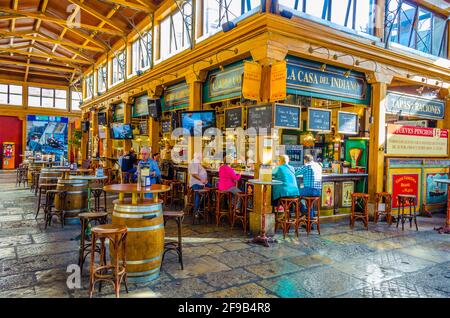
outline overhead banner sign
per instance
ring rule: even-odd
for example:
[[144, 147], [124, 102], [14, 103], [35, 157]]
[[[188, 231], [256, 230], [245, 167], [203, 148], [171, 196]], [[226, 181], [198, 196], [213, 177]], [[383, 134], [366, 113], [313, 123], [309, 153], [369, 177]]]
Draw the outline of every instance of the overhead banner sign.
[[412, 95], [409, 95], [392, 92], [388, 92], [386, 96], [386, 112], [392, 114], [406, 116], [415, 116], [434, 119], [443, 119], [445, 111], [445, 105], [444, 101], [433, 99], [429, 99]]
[[207, 103], [219, 101], [234, 98], [238, 98], [241, 96], [242, 88], [242, 79], [244, 71], [243, 61], [232, 64], [226, 67], [221, 70], [220, 69], [209, 72], [207, 79], [204, 84], [203, 89], [203, 102]]
[[421, 127], [394, 125], [388, 125], [387, 132], [387, 139], [386, 154], [391, 155], [400, 155], [421, 157], [448, 156], [448, 130], [444, 129]]
[[189, 87], [187, 83], [183, 81], [183, 83], [171, 86], [165, 89], [162, 102], [162, 107], [163, 111], [179, 109], [189, 106]]
[[260, 90], [262, 71], [262, 67], [259, 63], [248, 61], [244, 61], [244, 76], [242, 88], [242, 94], [245, 99], [260, 101]]
[[286, 61], [281, 61], [273, 64], [272, 63], [271, 70], [270, 96], [270, 101], [277, 101], [286, 99], [286, 74], [287, 70], [286, 65]]
[[324, 68], [321, 63], [302, 59], [290, 56], [286, 59], [287, 63], [287, 80], [286, 78], [287, 93], [310, 96], [318, 98], [324, 98], [333, 100], [344, 101], [366, 105], [370, 105], [370, 87], [367, 82], [363, 73], [356, 72], [328, 65]]

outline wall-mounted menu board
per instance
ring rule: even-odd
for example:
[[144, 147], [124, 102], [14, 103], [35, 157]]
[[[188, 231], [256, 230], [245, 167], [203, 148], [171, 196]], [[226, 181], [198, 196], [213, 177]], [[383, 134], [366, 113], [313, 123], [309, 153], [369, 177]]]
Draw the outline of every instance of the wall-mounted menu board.
[[345, 134], [358, 134], [358, 114], [356, 113], [338, 111], [338, 133]]
[[308, 108], [308, 113], [307, 130], [310, 131], [327, 132], [331, 132], [331, 110], [326, 109], [312, 108]]
[[254, 106], [248, 108], [247, 113], [247, 128], [263, 129], [265, 128], [268, 132], [272, 128], [273, 120], [273, 109], [272, 104], [266, 104], [262, 105]]
[[275, 103], [274, 106], [274, 117], [275, 115], [274, 123], [274, 127], [280, 128], [295, 129], [301, 129], [301, 107], [294, 105]]
[[243, 110], [242, 112], [242, 107], [237, 107], [235, 108], [225, 109], [225, 128], [233, 128], [242, 127], [243, 125], [242, 120], [242, 116]]
[[169, 133], [171, 130], [171, 121], [169, 120], [163, 120], [162, 123], [162, 132], [165, 133]]

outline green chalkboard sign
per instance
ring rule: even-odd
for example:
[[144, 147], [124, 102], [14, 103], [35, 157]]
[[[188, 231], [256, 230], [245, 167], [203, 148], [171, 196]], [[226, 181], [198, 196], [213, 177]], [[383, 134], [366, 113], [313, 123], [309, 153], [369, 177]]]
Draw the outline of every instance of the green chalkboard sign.
[[338, 133], [342, 134], [346, 134], [353, 135], [358, 134], [358, 114], [349, 112], [338, 111]]
[[308, 108], [308, 114], [307, 129], [308, 131], [327, 132], [331, 132], [331, 110], [326, 109], [312, 108]]

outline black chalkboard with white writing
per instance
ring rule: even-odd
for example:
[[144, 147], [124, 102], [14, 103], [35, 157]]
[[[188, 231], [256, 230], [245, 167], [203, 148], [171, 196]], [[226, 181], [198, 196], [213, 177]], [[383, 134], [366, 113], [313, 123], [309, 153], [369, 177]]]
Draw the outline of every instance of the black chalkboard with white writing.
[[301, 129], [301, 109], [299, 106], [286, 104], [274, 103], [275, 111], [275, 121], [274, 119], [275, 125], [273, 126], [280, 128], [297, 129]]
[[249, 107], [247, 111], [247, 128], [261, 129], [265, 128], [268, 132], [272, 128], [273, 122], [273, 109], [272, 104], [266, 104], [257, 106]]
[[163, 120], [162, 123], [162, 132], [165, 133], [169, 133], [171, 130], [171, 121], [169, 120]]
[[236, 107], [238, 108], [225, 109], [225, 128], [233, 128], [242, 127], [242, 112], [243, 112], [241, 107]]
[[338, 133], [345, 134], [357, 134], [358, 132], [358, 114], [356, 113], [343, 112], [339, 111], [338, 114]]
[[308, 108], [308, 128], [307, 130], [311, 131], [330, 132], [331, 130], [331, 110], [314, 108]]

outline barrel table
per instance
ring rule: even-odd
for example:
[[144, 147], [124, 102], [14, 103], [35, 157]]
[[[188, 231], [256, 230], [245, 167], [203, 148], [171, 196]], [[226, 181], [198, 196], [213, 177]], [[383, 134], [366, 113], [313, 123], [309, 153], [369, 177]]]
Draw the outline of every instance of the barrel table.
[[[126, 253], [127, 273], [128, 281], [136, 283], [146, 283], [159, 277], [162, 257], [164, 249], [164, 235], [165, 237], [162, 201], [158, 199], [158, 194], [171, 190], [169, 186], [156, 184], [138, 189], [136, 184], [116, 184], [104, 186], [105, 192], [119, 193], [119, 199], [114, 201], [114, 208], [112, 216], [112, 223], [127, 226], [128, 231]], [[144, 200], [143, 195], [149, 193], [153, 194], [153, 198]], [[132, 198], [124, 198], [124, 194], [131, 194]]]
[[58, 209], [63, 209], [66, 213], [65, 212], [66, 224], [79, 224], [78, 214], [84, 212], [88, 212], [88, 181], [84, 180], [75, 180], [69, 179], [59, 178], [57, 184], [57, 190], [63, 190], [67, 191], [65, 202], [60, 202], [58, 198], [59, 197], [55, 197], [55, 207]]

